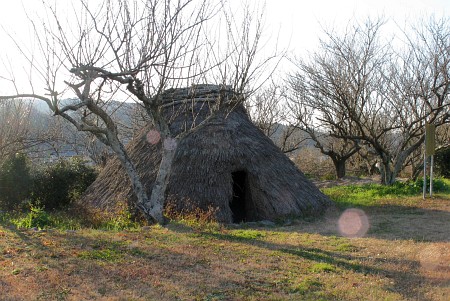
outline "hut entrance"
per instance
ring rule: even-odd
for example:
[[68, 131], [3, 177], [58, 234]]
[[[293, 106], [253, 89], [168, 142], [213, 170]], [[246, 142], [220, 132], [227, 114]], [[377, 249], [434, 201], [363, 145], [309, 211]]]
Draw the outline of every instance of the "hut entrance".
[[232, 173], [233, 187], [233, 198], [230, 204], [230, 208], [232, 212], [233, 216], [233, 222], [236, 223], [244, 222], [246, 219], [246, 197], [248, 194], [247, 189], [247, 172], [240, 170], [242, 171], [237, 171]]

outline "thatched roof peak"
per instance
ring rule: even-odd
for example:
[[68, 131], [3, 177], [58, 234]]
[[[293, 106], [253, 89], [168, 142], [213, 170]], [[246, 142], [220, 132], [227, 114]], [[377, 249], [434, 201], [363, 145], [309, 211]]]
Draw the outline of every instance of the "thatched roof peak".
[[219, 95], [225, 96], [229, 99], [237, 95], [230, 85], [203, 84], [199, 84], [197, 85], [193, 85], [189, 87], [183, 88], [174, 88], [168, 89], [162, 92], [159, 96], [161, 99], [164, 106], [171, 105], [174, 103], [181, 103], [187, 101], [195, 101], [208, 99], [210, 101], [215, 101]]

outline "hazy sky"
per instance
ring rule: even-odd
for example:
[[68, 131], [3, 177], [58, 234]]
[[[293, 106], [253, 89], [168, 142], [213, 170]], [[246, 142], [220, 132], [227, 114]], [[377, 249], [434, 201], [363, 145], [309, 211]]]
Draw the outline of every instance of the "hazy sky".
[[[439, 16], [450, 16], [450, 0], [305, 0], [266, 0], [266, 30], [268, 34], [281, 36], [282, 43], [290, 42], [292, 48], [299, 50], [316, 41], [317, 35], [321, 30], [320, 24], [325, 25], [343, 26], [352, 18], [362, 19], [369, 15], [371, 16], [384, 15], [395, 20], [400, 24], [426, 15], [435, 14]], [[23, 6], [32, 14], [39, 11], [41, 4], [41, 0], [16, 0], [14, 1], [2, 1], [2, 8], [0, 12], [0, 25], [10, 31], [14, 31], [18, 35], [27, 36], [26, 17]], [[57, 0], [59, 4], [70, 6], [70, 3], [78, 0]], [[241, 3], [243, 0], [229, 0], [233, 3]], [[250, 2], [260, 2], [264, 0], [246, 0]]]
[[[265, 29], [266, 37], [269, 41], [268, 45], [278, 37], [279, 47], [286, 48], [289, 44], [289, 49], [300, 55], [305, 51], [314, 49], [318, 36], [321, 32], [321, 26], [332, 26], [336, 28], [343, 27], [352, 19], [364, 19], [368, 16], [376, 17], [382, 15], [391, 19], [392, 30], [395, 30], [395, 23], [400, 24], [411, 23], [416, 19], [434, 14], [439, 17], [445, 16], [450, 18], [450, 0], [310, 0], [306, 1], [298, 0], [266, 0], [266, 12]], [[0, 41], [2, 41], [0, 49], [0, 58], [4, 58], [6, 53], [10, 57], [13, 53], [17, 53], [17, 49], [11, 49], [12, 43], [4, 42], [6, 38], [2, 27], [20, 41], [27, 41], [31, 39], [28, 32], [26, 15], [23, 6], [31, 14], [40, 13], [41, 0], [23, 0], [7, 1], [3, 0], [0, 12]], [[78, 0], [57, 0], [58, 5], [62, 6], [71, 7], [70, 2]], [[229, 0], [235, 4], [239, 4], [243, 0]], [[255, 2], [262, 3], [262, 0], [246, 0]], [[2, 84], [0, 81], [0, 92]]]
[[433, 14], [439, 17], [445, 16], [450, 17], [450, 0], [310, 0], [306, 1], [296, 0], [267, 0], [267, 23], [271, 28], [282, 27], [281, 36], [283, 40], [290, 41], [291, 47], [297, 51], [301, 51], [317, 41], [317, 37], [321, 32], [321, 26], [325, 26], [344, 27], [351, 19], [355, 19], [363, 20], [369, 16], [374, 17], [383, 15], [392, 21], [392, 27], [397, 23], [401, 26], [407, 23], [411, 23], [420, 18]]

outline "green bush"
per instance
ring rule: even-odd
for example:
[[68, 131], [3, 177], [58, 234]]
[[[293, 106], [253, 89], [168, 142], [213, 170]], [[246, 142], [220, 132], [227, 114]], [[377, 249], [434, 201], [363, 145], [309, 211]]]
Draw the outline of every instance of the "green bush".
[[43, 207], [31, 206], [30, 207], [30, 211], [26, 217], [22, 218], [19, 219], [16, 223], [16, 225], [20, 228], [35, 228], [42, 229], [47, 228], [52, 226], [52, 224], [50, 216], [47, 212], [45, 212]]
[[441, 177], [450, 178], [450, 146], [449, 148], [438, 151], [435, 156], [435, 165], [437, 174], [441, 176]]
[[44, 206], [47, 210], [60, 209], [68, 206], [82, 194], [91, 183], [95, 180], [97, 173], [95, 169], [85, 164], [83, 160], [75, 158], [67, 160], [60, 160], [55, 163], [40, 169], [35, 172], [31, 196], [32, 202]]
[[7, 158], [0, 166], [0, 209], [10, 210], [17, 209], [29, 196], [31, 182], [31, 178], [28, 164], [28, 160], [26, 156], [22, 154], [16, 154]]
[[[433, 191], [438, 193], [443, 192], [445, 193], [450, 191], [450, 187], [448, 184], [448, 180], [447, 180], [443, 178], [434, 178], [433, 181]], [[411, 182], [410, 186], [411, 185], [415, 185], [414, 186], [420, 194], [421, 191], [422, 193], [423, 187], [423, 178], [418, 178], [415, 182]], [[429, 191], [430, 187], [430, 180], [431, 179], [427, 178], [427, 191]]]

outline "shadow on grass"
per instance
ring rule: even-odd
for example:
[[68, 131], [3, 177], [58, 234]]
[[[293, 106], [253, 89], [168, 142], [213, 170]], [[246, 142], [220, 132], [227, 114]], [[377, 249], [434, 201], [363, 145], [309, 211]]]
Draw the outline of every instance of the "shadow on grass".
[[[378, 205], [341, 206], [332, 208], [321, 216], [313, 219], [307, 218], [296, 219], [292, 225], [277, 227], [277, 231], [286, 232], [298, 232], [325, 235], [326, 236], [342, 236], [339, 230], [339, 221], [346, 209], [354, 208], [361, 209], [364, 213], [368, 220], [369, 226], [368, 230], [363, 237], [369, 237], [390, 240], [411, 240], [419, 242], [450, 242], [450, 231], [448, 231], [450, 224], [450, 199], [446, 198], [432, 200], [438, 202], [440, 201], [448, 203], [449, 211], [416, 206], [407, 204], [403, 205], [394, 205], [390, 204]], [[355, 223], [360, 222], [355, 219]]]
[[237, 239], [233, 234], [213, 233], [203, 233], [204, 236], [218, 240], [235, 242], [239, 242], [282, 253], [319, 263], [326, 263], [343, 270], [361, 274], [385, 277], [391, 279], [392, 287], [387, 289], [389, 289], [400, 294], [407, 299], [415, 299], [420, 297], [420, 300], [429, 300], [423, 295], [418, 296], [419, 293], [410, 288], [418, 287], [424, 282], [425, 278], [417, 274], [413, 274], [409, 272], [404, 272], [393, 269], [384, 269], [379, 267], [380, 263], [396, 266], [397, 265], [405, 265], [412, 269], [416, 269], [420, 266], [418, 262], [402, 259], [379, 259], [369, 258], [362, 256], [344, 255], [340, 253], [328, 251], [316, 248], [305, 247], [301, 246], [297, 247], [292, 246], [267, 242], [259, 239], [239, 237]]
[[[168, 294], [167, 286], [148, 284], [156, 278], [169, 283], [173, 282], [179, 289], [194, 292], [206, 289], [193, 288], [191, 277], [181, 276], [181, 273], [191, 272], [199, 282], [214, 278], [230, 290], [225, 289], [225, 298], [234, 294], [236, 290], [244, 290], [246, 284], [233, 281], [225, 275], [235, 275], [235, 267], [228, 267], [227, 273], [215, 274], [205, 261], [197, 259], [195, 254], [175, 250], [178, 236], [171, 237], [170, 234], [159, 234], [155, 237], [151, 237], [154, 233], [135, 236], [142, 240], [151, 239], [151, 248], [133, 247], [123, 243], [114, 241], [114, 235], [108, 235], [107, 241], [100, 239], [101, 233], [94, 237], [73, 232], [57, 232], [50, 234], [66, 245], [66, 250], [44, 243], [37, 232], [12, 230], [22, 242], [22, 248], [27, 245], [32, 245], [43, 254], [40, 258], [34, 259], [38, 265], [44, 256], [50, 256], [51, 268], [56, 270], [61, 277], [60, 281], [67, 284], [72, 289], [76, 289], [79, 283], [71, 281], [71, 277], [81, 278], [85, 282], [92, 283], [92, 293], [81, 296], [86, 298], [107, 297], [119, 287], [132, 292], [136, 286], [145, 291], [143, 287], [161, 294]], [[168, 230], [185, 234], [194, 233], [211, 241], [224, 241], [241, 243], [316, 263], [326, 263], [342, 270], [365, 275], [371, 275], [389, 278], [393, 283], [387, 288], [400, 294], [406, 299], [429, 300], [414, 290], [427, 280], [418, 273], [397, 271], [394, 267], [398, 265], [409, 267], [411, 271], [417, 271], [419, 263], [401, 258], [389, 259], [368, 258], [357, 253], [327, 251], [316, 248], [268, 242], [256, 231], [247, 237], [243, 235], [238, 236], [225, 232], [200, 232], [184, 225], [174, 225]], [[443, 242], [450, 240], [447, 231], [450, 212], [410, 206], [391, 205], [360, 206], [369, 217], [371, 224], [368, 235], [372, 237], [395, 240], [402, 239], [410, 239]], [[291, 227], [273, 228], [277, 231], [314, 233], [325, 235], [339, 235], [336, 223], [343, 209], [340, 209], [330, 215], [325, 215], [312, 221], [305, 221]], [[43, 287], [47, 297], [52, 298], [49, 294], [59, 287], [54, 283], [43, 283]], [[256, 281], [265, 281], [262, 289], [268, 289], [272, 284], [259, 277]], [[167, 298], [154, 298], [160, 300], [175, 299], [175, 294]], [[139, 267], [136, 262], [147, 261], [146, 265]], [[444, 231], [434, 237], [432, 232], [437, 230]], [[394, 268], [380, 268], [381, 264]], [[148, 273], [144, 276], [138, 273]], [[181, 246], [187, 242], [180, 242]], [[176, 277], [171, 276], [178, 273]]]
[[[214, 293], [215, 290], [220, 289], [225, 298], [236, 296], [238, 291], [249, 290], [248, 294], [259, 293], [272, 288], [273, 284], [263, 278], [247, 279], [237, 282], [228, 276], [236, 274], [236, 266], [222, 267], [219, 274], [209, 267], [208, 259], [199, 258], [193, 253], [183, 251], [183, 245], [191, 245], [196, 239], [180, 242], [174, 241], [171, 233], [134, 233], [129, 235], [121, 231], [115, 234], [98, 232], [93, 236], [76, 232], [56, 232], [48, 234], [58, 245], [47, 245], [40, 235], [45, 237], [47, 234], [28, 230], [24, 232], [16, 229], [11, 230], [20, 240], [23, 247], [32, 245], [42, 256], [30, 259], [36, 261], [36, 265], [42, 264], [42, 260], [46, 261], [50, 269], [55, 270], [58, 276], [58, 281], [41, 283], [39, 288], [47, 299], [55, 298], [63, 284], [67, 290], [80, 291], [80, 285], [86, 290], [79, 298], [98, 298], [117, 297], [112, 295], [119, 286], [122, 291], [130, 293], [139, 290], [143, 293], [147, 293], [156, 300], [173, 300], [177, 298], [175, 287], [179, 290], [199, 294], [206, 291]], [[419, 287], [425, 279], [419, 275], [388, 269], [380, 268], [376, 259], [360, 256], [356, 253], [351, 254], [328, 251], [315, 248], [267, 242], [255, 232], [248, 237], [242, 235], [238, 236], [228, 233], [216, 232], [200, 233], [192, 231], [190, 237], [203, 237], [213, 244], [219, 241], [236, 242], [253, 246], [315, 263], [327, 263], [341, 270], [348, 271], [364, 275], [370, 274], [391, 279], [393, 283], [388, 289], [398, 293], [408, 299], [418, 298], [418, 293], [410, 288]], [[416, 269], [418, 262], [401, 259], [389, 260], [393, 266], [401, 264]], [[220, 283], [219, 288], [214, 284], [201, 284], [213, 278], [215, 283]], [[45, 272], [34, 277], [43, 279], [47, 276]], [[132, 241], [138, 239], [140, 243], [135, 248]], [[201, 250], [208, 251], [201, 240], [199, 246], [206, 248]], [[421, 300], [427, 300], [426, 296], [419, 296]], [[187, 229], [183, 227], [181, 232], [186, 233]], [[219, 260], [221, 266], [225, 265]]]
[[[152, 252], [148, 252], [136, 247], [129, 246], [129, 242], [125, 240], [116, 240], [112, 234], [107, 232], [105, 239], [99, 238], [102, 234], [92, 237], [80, 234], [76, 231], [68, 231], [62, 232], [58, 230], [48, 231], [20, 230], [7, 224], [0, 223], [1, 226], [9, 230], [18, 240], [14, 242], [8, 242], [5, 246], [13, 251], [4, 258], [14, 263], [20, 269], [24, 270], [11, 279], [6, 278], [0, 300], [8, 300], [1, 297], [12, 298], [17, 294], [15, 281], [26, 283], [36, 283], [23, 291], [28, 296], [33, 295], [38, 300], [64, 300], [75, 297], [80, 300], [103, 298], [118, 298], [117, 290], [119, 286], [123, 296], [131, 295], [135, 293], [145, 295], [154, 300], [172, 300], [163, 296], [166, 292], [158, 286], [153, 285], [149, 276], [158, 275], [169, 280], [170, 263], [181, 261], [180, 256], [185, 261], [195, 262], [195, 257], [189, 258], [183, 254], [166, 254], [164, 250]], [[137, 260], [142, 260], [151, 264], [144, 268], [140, 265], [133, 267]], [[5, 268], [4, 273], [12, 273]]]

